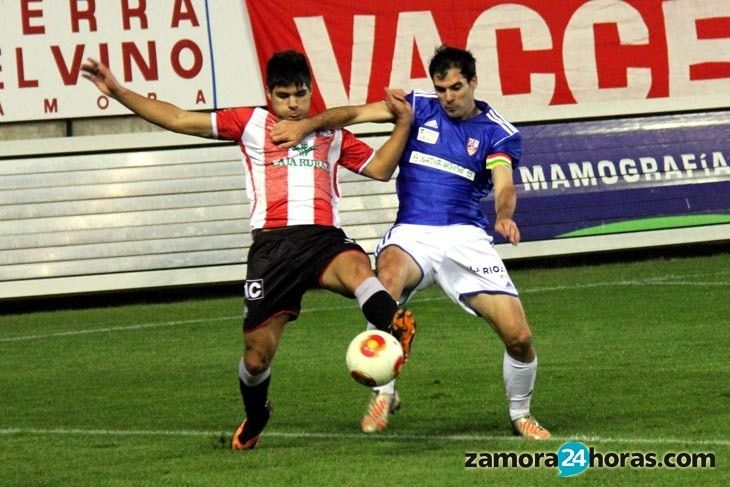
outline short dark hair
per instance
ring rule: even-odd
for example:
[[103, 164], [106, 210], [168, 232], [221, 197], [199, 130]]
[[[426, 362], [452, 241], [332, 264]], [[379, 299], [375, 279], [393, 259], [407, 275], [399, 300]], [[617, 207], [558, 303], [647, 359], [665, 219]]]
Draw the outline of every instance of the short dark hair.
[[467, 81], [471, 81], [476, 75], [476, 62], [474, 57], [470, 51], [444, 45], [440, 45], [436, 50], [429, 64], [429, 74], [432, 79], [445, 77], [448, 71], [453, 68], [458, 68]]
[[278, 86], [284, 87], [292, 85], [299, 87], [305, 86], [311, 89], [311, 75], [307, 61], [304, 54], [291, 50], [276, 52], [268, 61], [266, 67], [266, 82], [269, 92]]

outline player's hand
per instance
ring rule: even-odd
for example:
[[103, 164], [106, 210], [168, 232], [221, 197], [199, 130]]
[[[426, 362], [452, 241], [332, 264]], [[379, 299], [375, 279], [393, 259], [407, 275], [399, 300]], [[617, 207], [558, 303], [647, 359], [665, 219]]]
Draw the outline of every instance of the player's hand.
[[385, 89], [386, 95], [386, 97], [391, 96], [396, 99], [401, 101], [407, 103], [406, 98], [407, 93], [402, 89], [395, 88], [391, 89], [392, 88], [387, 88]]
[[114, 97], [116, 92], [121, 88], [121, 86], [108, 68], [108, 67], [96, 60], [91, 58], [88, 58], [86, 63], [81, 66], [82, 76], [87, 79], [93, 82], [102, 93], [108, 96]]
[[513, 245], [517, 245], [521, 238], [519, 229], [515, 221], [510, 218], [498, 218], [495, 223], [494, 227], [496, 231], [506, 239]]
[[289, 148], [294, 146], [301, 142], [312, 130], [308, 127], [306, 119], [301, 121], [282, 120], [273, 125], [270, 130], [270, 134], [273, 142], [282, 148]]
[[410, 122], [412, 115], [412, 108], [406, 99], [406, 93], [401, 89], [386, 89], [385, 91], [386, 95], [385, 102], [387, 106], [396, 118], [397, 120]]

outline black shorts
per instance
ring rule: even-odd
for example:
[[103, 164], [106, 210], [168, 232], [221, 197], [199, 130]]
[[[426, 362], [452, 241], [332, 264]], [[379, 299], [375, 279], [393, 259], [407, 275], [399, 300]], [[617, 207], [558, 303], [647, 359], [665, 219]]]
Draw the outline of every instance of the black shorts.
[[308, 289], [321, 288], [321, 278], [330, 263], [342, 252], [351, 251], [366, 252], [339, 228], [315, 225], [302, 225], [264, 231], [254, 230], [253, 243], [249, 250], [245, 288], [245, 306], [243, 330], [250, 331], [266, 323], [272, 318], [281, 314], [291, 315], [291, 322], [297, 318], [301, 308], [301, 301], [304, 294]]

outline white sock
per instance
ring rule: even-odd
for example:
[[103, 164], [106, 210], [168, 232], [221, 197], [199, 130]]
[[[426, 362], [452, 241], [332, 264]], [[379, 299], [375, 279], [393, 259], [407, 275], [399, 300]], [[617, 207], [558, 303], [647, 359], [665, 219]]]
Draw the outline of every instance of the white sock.
[[[395, 379], [385, 384], [371, 389], [375, 392], [393, 394], [395, 393], [395, 386], [396, 382]], [[376, 330], [377, 328], [374, 324], [368, 323], [366, 328], [369, 330]]]
[[361, 308], [369, 298], [374, 294], [380, 291], [386, 291], [381, 282], [374, 276], [367, 278], [354, 290], [354, 294]]
[[261, 383], [265, 380], [271, 375], [271, 371], [270, 367], [263, 372], [257, 375], [252, 375], [246, 370], [243, 359], [241, 359], [238, 366], [239, 373], [239, 377], [246, 386], [253, 387]]
[[374, 392], [382, 393], [391, 394], [391, 395], [395, 393], [395, 389], [396, 381], [395, 379], [381, 386], [375, 387], [373, 389]]
[[518, 361], [513, 358], [505, 351], [503, 363], [503, 375], [507, 397], [508, 397], [510, 419], [514, 420], [518, 418], [529, 414], [531, 398], [536, 377], [537, 365], [537, 357], [530, 363], [525, 363]]

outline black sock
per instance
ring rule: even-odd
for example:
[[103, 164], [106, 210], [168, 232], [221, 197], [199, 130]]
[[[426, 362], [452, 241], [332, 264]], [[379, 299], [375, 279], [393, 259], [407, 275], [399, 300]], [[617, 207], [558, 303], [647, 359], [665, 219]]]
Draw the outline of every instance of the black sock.
[[248, 423], [246, 430], [247, 435], [254, 436], [260, 432], [263, 428], [268, 419], [269, 413], [266, 408], [266, 404], [268, 396], [268, 389], [271, 377], [270, 376], [256, 386], [247, 386], [239, 377], [239, 386], [247, 417]]
[[397, 304], [390, 295], [385, 290], [381, 290], [374, 293], [362, 304], [361, 308], [365, 318], [379, 329], [385, 331], [390, 331], [392, 321], [398, 307]]

